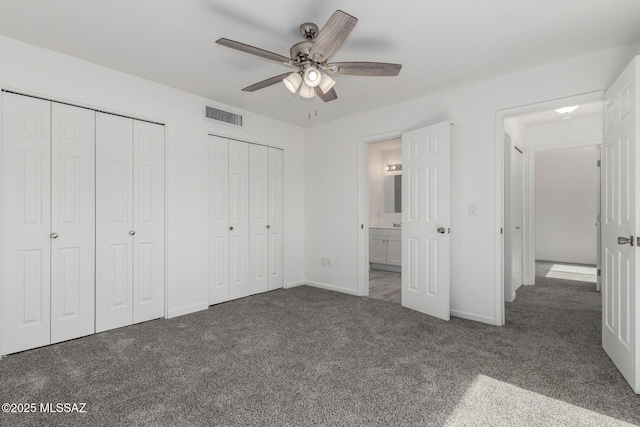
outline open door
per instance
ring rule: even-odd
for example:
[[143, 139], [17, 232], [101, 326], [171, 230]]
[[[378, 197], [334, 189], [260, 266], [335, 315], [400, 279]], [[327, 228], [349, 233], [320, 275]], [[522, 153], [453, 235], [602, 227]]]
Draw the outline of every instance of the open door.
[[639, 152], [636, 148], [636, 138], [638, 131], [638, 110], [636, 104], [638, 97], [639, 60], [637, 56], [606, 92], [604, 98], [604, 131], [602, 159], [602, 264], [603, 269], [602, 290], [602, 329], [604, 349], [636, 393], [640, 393], [640, 376], [638, 312], [640, 301], [638, 290], [640, 277], [637, 267], [639, 253], [637, 247], [640, 242], [637, 237], [640, 210], [637, 205], [640, 200], [635, 195], [640, 189], [640, 173], [636, 173], [636, 166], [640, 166], [638, 159]]
[[401, 300], [403, 306], [445, 320], [450, 320], [450, 165], [450, 122], [443, 122], [438, 124], [404, 133], [402, 137], [403, 179], [402, 184], [402, 263], [403, 267]]

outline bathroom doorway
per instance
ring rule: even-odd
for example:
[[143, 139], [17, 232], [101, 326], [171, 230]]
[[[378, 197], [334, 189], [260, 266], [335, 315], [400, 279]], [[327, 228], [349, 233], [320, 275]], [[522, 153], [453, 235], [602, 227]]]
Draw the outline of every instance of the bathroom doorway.
[[369, 288], [368, 297], [399, 304], [401, 303], [402, 245], [401, 235], [402, 209], [402, 141], [400, 137], [368, 144], [368, 217], [369, 231], [368, 235], [369, 245]]

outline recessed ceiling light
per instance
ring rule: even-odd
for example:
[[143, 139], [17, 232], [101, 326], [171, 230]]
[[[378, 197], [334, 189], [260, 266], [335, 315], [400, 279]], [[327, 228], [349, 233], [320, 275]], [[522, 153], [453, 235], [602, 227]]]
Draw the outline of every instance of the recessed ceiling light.
[[553, 110], [556, 112], [560, 114], [569, 114], [576, 110], [579, 106], [575, 105], [577, 106], [570, 106], [557, 109]]

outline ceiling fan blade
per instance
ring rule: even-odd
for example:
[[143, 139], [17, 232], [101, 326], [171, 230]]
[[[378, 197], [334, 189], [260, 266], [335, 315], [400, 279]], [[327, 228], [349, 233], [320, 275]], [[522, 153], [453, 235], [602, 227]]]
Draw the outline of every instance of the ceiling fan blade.
[[397, 76], [402, 68], [401, 64], [370, 62], [337, 62], [337, 63], [326, 64], [326, 71], [333, 74], [360, 76]]
[[296, 62], [284, 56], [246, 44], [224, 38], [221, 38], [216, 41], [217, 44], [227, 47], [272, 61], [297, 68]]
[[278, 75], [254, 84], [249, 86], [242, 89], [242, 91], [252, 92], [257, 90], [262, 89], [281, 82], [288, 76], [293, 73], [283, 73], [285, 74]]
[[327, 93], [323, 93], [322, 91], [317, 88], [316, 93], [320, 99], [321, 99], [325, 102], [329, 102], [333, 100], [337, 99], [337, 94], [334, 88], [331, 88]]
[[329, 19], [317, 36], [309, 53], [309, 57], [316, 62], [322, 62], [326, 61], [336, 53], [342, 46], [357, 23], [358, 19], [338, 9]]

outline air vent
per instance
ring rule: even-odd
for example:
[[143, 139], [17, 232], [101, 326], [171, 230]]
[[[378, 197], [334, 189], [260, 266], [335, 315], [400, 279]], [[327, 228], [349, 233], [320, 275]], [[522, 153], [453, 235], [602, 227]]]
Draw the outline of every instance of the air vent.
[[233, 113], [208, 106], [205, 106], [205, 117], [213, 120], [226, 123], [234, 126], [241, 127], [243, 126], [243, 116]]

